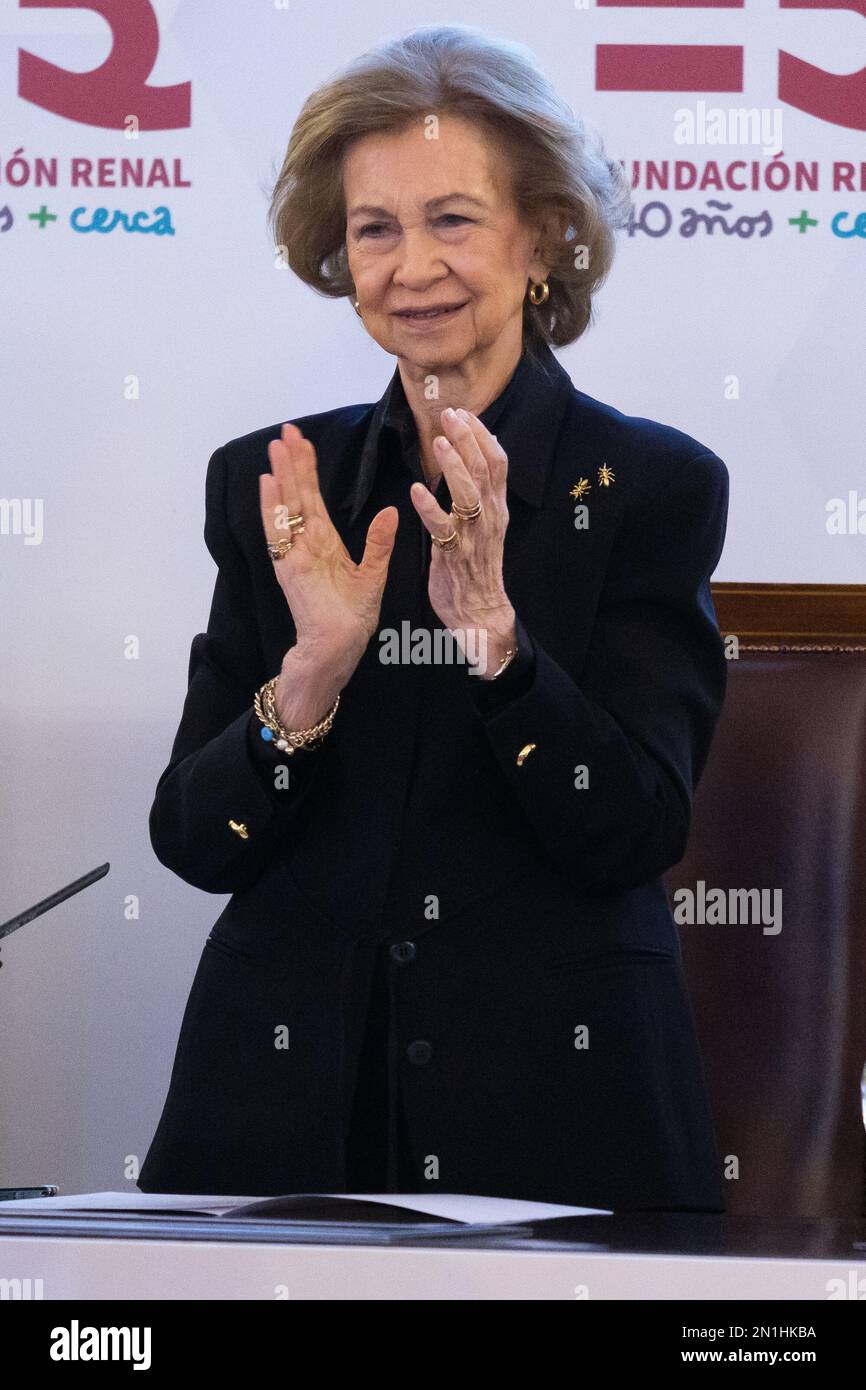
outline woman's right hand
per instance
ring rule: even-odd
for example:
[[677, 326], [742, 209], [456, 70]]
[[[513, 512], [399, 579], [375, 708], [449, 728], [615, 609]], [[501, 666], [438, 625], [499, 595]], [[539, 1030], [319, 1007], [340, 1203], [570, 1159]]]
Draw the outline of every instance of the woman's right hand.
[[282, 723], [289, 728], [308, 727], [322, 718], [355, 669], [376, 629], [398, 522], [398, 509], [392, 505], [378, 512], [369, 525], [361, 563], [356, 566], [328, 514], [319, 489], [315, 449], [295, 425], [285, 423], [280, 438], [267, 445], [271, 472], [260, 474], [260, 506], [267, 543], [293, 537], [293, 531], [277, 523], [299, 513], [304, 517], [304, 531], [294, 534], [294, 546], [284, 557], [273, 562], [274, 571], [291, 610], [298, 642], [286, 654], [274, 695]]

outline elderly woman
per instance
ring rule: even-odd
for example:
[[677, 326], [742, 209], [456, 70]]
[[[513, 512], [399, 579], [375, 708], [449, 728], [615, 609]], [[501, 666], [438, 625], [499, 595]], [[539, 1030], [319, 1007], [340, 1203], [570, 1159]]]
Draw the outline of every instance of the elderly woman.
[[232, 895], [205, 944], [182, 1023], [168, 1097], [138, 1184], [143, 1190], [267, 1194], [295, 1191], [462, 1191], [614, 1208], [723, 1210], [720, 1165], [675, 927], [661, 875], [684, 855], [692, 800], [723, 700], [726, 667], [709, 588], [727, 522], [727, 468], [709, 448], [675, 428], [623, 414], [576, 389], [551, 350], [581, 336], [630, 202], [619, 167], [602, 154], [523, 48], [452, 27], [423, 29], [370, 51], [312, 95], [299, 114], [273, 195], [271, 224], [291, 268], [322, 294], [350, 298], [360, 325], [397, 365], [382, 398], [267, 427], [218, 447], [207, 468], [205, 541], [219, 568], [207, 630], [193, 639], [184, 713], [150, 813], [151, 840], [161, 863], [203, 891]]

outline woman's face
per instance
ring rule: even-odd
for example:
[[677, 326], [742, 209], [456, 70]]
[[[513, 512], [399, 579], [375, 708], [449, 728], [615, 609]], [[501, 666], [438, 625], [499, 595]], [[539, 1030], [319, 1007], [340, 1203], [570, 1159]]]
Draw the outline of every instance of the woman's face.
[[[425, 139], [425, 124], [420, 120], [401, 132], [363, 136], [348, 149], [344, 162], [344, 189], [347, 213], [346, 242], [349, 264], [366, 329], [386, 351], [422, 367], [455, 366], [501, 340], [518, 352], [522, 341], [522, 314], [528, 279], [543, 280], [550, 267], [535, 258], [537, 231], [521, 223], [512, 200], [508, 170], [495, 166], [496, 151], [476, 125], [454, 116], [441, 117], [436, 139]], [[428, 319], [405, 317], [402, 311], [446, 305], [452, 311]]]

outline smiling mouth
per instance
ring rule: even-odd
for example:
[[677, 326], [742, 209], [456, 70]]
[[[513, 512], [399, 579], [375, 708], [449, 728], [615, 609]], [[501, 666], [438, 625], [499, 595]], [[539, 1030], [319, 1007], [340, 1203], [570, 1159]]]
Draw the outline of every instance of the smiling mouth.
[[425, 310], [397, 311], [394, 315], [410, 322], [415, 321], [420, 322], [450, 317], [464, 307], [466, 303], [457, 305], [447, 306]]

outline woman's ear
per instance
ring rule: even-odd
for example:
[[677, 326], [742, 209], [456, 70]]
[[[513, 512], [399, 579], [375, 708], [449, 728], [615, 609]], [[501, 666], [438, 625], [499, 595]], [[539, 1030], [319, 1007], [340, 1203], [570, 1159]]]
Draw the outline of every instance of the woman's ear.
[[567, 219], [564, 214], [551, 213], [535, 225], [534, 246], [533, 258], [529, 266], [529, 277], [537, 283], [547, 279], [556, 261], [553, 251], [564, 243], [567, 230]]

